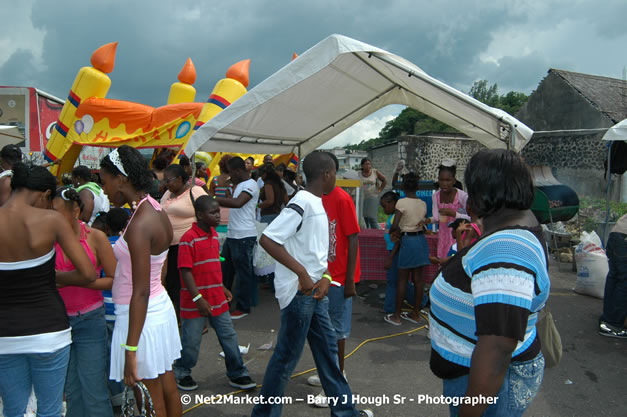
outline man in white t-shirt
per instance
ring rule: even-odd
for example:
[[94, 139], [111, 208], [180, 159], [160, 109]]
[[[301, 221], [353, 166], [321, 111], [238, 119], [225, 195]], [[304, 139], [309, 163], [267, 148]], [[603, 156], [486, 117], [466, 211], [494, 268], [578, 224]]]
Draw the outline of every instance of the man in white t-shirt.
[[[331, 281], [327, 268], [329, 245], [328, 219], [322, 203], [322, 194], [334, 190], [336, 173], [335, 163], [327, 152], [313, 152], [304, 160], [303, 169], [307, 179], [307, 189], [298, 192], [281, 213], [265, 230], [260, 240], [262, 247], [277, 260], [274, 285], [281, 312], [281, 323], [275, 350], [268, 364], [260, 394], [261, 398], [278, 398], [284, 396], [285, 388], [302, 354], [305, 342], [307, 340], [315, 360], [322, 385], [333, 416], [374, 416], [370, 410], [360, 411], [355, 409], [350, 388], [339, 369], [337, 358], [338, 349], [335, 332], [329, 319], [327, 294]], [[268, 402], [254, 406], [252, 417], [280, 415], [282, 405]]]
[[238, 278], [237, 290], [235, 295], [236, 309], [231, 314], [232, 319], [241, 319], [250, 313], [252, 298], [256, 283], [253, 268], [253, 250], [256, 243], [257, 234], [256, 223], [256, 207], [259, 196], [259, 189], [255, 181], [250, 178], [243, 159], [239, 157], [234, 157], [227, 162], [231, 179], [235, 187], [232, 197], [215, 197], [220, 206], [230, 208], [228, 224], [227, 237], [222, 250], [222, 255], [225, 259], [222, 266], [224, 285], [231, 290], [235, 273]]

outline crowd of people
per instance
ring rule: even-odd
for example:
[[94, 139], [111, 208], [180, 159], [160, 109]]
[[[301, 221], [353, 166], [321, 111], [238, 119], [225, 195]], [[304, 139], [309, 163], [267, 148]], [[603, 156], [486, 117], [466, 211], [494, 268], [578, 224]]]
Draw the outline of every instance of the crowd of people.
[[[138, 150], [123, 145], [101, 160], [98, 182], [86, 166], [73, 169], [71, 186], [58, 186], [56, 178], [44, 167], [24, 165], [16, 147], [2, 149], [0, 183], [0, 244], [4, 249], [0, 255], [0, 392], [6, 417], [22, 416], [32, 389], [41, 415], [60, 415], [63, 397], [67, 404], [67, 416], [113, 416], [112, 406], [126, 385], [132, 387], [141, 380], [149, 391], [156, 416], [181, 416], [180, 390], [191, 391], [199, 387], [191, 374], [198, 360], [203, 332], [211, 326], [224, 352], [227, 378], [231, 386], [248, 391], [257, 387], [242, 359], [233, 322], [250, 315], [257, 301], [258, 277], [252, 263], [256, 244], [277, 262], [267, 276], [280, 308], [280, 326], [277, 342], [263, 378], [260, 396], [281, 397], [308, 341], [318, 372], [307, 381], [322, 388], [315, 405], [330, 408], [332, 416], [374, 416], [373, 411], [356, 409], [344, 367], [345, 341], [350, 335], [352, 304], [360, 278], [359, 223], [353, 198], [335, 183], [339, 163], [333, 154], [316, 150], [303, 160], [304, 182], [297, 182], [295, 173], [283, 165], [275, 166], [269, 154], [257, 168], [254, 160], [225, 154], [219, 162], [219, 173], [209, 179], [206, 165], [198, 163], [193, 171], [188, 158], [173, 164], [166, 154], [152, 161], [152, 169]], [[402, 194], [390, 190], [379, 197], [387, 180], [365, 160], [360, 175], [366, 187], [364, 218], [374, 228], [379, 205], [388, 216], [386, 230], [388, 283], [384, 302], [385, 322], [395, 325], [424, 322], [427, 305], [431, 347], [430, 370], [442, 380], [445, 397], [498, 396], [497, 404], [451, 405], [451, 416], [522, 416], [542, 383], [544, 361], [534, 324], [549, 295], [548, 254], [540, 226], [530, 210], [534, 192], [531, 173], [518, 153], [502, 150], [484, 150], [473, 156], [463, 177], [467, 192], [460, 189], [454, 161], [443, 161], [438, 172], [438, 190], [431, 199], [432, 215], [428, 216], [427, 203], [418, 197], [419, 175], [410, 171], [401, 176]], [[617, 333], [626, 314], [606, 308], [603, 323]], [[258, 404], [252, 411], [252, 416], [279, 416], [281, 404]], [[437, 252], [430, 253], [425, 234], [430, 224], [437, 224]], [[423, 267], [435, 263], [441, 268], [427, 292]], [[226, 239], [220, 244], [219, 232], [226, 231]], [[259, 239], [258, 223], [266, 225]], [[414, 307], [403, 312], [405, 300]]]

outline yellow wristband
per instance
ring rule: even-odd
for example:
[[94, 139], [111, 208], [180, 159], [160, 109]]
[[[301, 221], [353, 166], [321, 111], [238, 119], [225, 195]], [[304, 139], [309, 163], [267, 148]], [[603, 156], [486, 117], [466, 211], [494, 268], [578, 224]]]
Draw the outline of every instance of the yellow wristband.
[[324, 274], [323, 273], [322, 278], [325, 278], [329, 280], [329, 282], [332, 282], [332, 277], [328, 274]]
[[138, 348], [137, 346], [129, 346], [125, 344], [121, 344], [121, 347], [128, 351], [135, 352], [139, 349]]

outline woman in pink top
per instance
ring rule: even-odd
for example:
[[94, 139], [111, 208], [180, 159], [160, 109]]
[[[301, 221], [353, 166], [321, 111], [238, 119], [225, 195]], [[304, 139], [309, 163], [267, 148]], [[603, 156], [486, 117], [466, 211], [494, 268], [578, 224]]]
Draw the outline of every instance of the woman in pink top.
[[[67, 417], [102, 416], [112, 417], [113, 413], [107, 383], [106, 357], [107, 353], [107, 337], [102, 290], [111, 288], [116, 266], [116, 260], [106, 235], [100, 231], [89, 227], [78, 219], [83, 208], [80, 194], [70, 186], [58, 189], [52, 204], [53, 208], [65, 218], [95, 268], [104, 270], [106, 278], [99, 279], [87, 287], [67, 286], [58, 289], [65, 305], [71, 328], [72, 343], [66, 381], [64, 390], [67, 403]], [[58, 241], [55, 245], [56, 255], [55, 266], [56, 272], [67, 272], [76, 270], [73, 264], [67, 257]]]
[[181, 281], [178, 266], [178, 246], [182, 235], [188, 231], [196, 220], [193, 202], [196, 198], [206, 194], [202, 188], [189, 184], [189, 176], [182, 165], [173, 164], [168, 166], [164, 172], [164, 180], [167, 190], [162, 197], [161, 204], [170, 221], [173, 231], [173, 235], [168, 254], [167, 271], [165, 279], [165, 283], [166, 289], [174, 305], [178, 318], [179, 312]]
[[438, 177], [439, 189], [432, 197], [432, 216], [431, 223], [438, 223], [438, 235], [437, 258], [442, 259], [446, 258], [451, 247], [455, 242], [448, 224], [458, 218], [471, 219], [466, 213], [466, 209], [468, 196], [465, 192], [455, 187], [456, 179], [456, 167], [453, 161], [447, 161], [450, 163], [440, 165]]
[[142, 381], [150, 391], [156, 416], [180, 417], [183, 412], [172, 368], [173, 361], [180, 357], [181, 345], [174, 308], [161, 282], [161, 273], [173, 235], [172, 228], [168, 217], [157, 202], [147, 194], [153, 180], [146, 161], [139, 151], [128, 146], [121, 146], [102, 159], [100, 172], [104, 189], [112, 203], [117, 206], [131, 205], [133, 214], [123, 234], [114, 245], [114, 252], [118, 261], [113, 288], [113, 300], [115, 304], [116, 321], [112, 341], [110, 378], [119, 381], [123, 379], [128, 386], [135, 386], [136, 381]]

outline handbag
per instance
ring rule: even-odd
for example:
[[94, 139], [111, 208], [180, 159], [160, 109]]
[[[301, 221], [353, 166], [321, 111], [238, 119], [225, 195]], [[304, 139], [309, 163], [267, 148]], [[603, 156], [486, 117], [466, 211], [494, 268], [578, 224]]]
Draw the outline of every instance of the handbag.
[[560, 335], [555, 325], [547, 304], [538, 314], [538, 319], [536, 325], [537, 332], [540, 339], [542, 352], [545, 359], [545, 368], [551, 368], [556, 366], [560, 363], [562, 355], [562, 343]]
[[[141, 395], [140, 401], [133, 401], [133, 394], [132, 387], [126, 385], [125, 387], [122, 398], [121, 417], [155, 417], [156, 415], [151, 397], [149, 392], [145, 385], [141, 382], [137, 382], [136, 386]], [[135, 416], [133, 405], [135, 402], [139, 405], [137, 407], [140, 412], [140, 416]], [[150, 413], [148, 415], [146, 405], [150, 408]], [[140, 405], [141, 403], [141, 411], [140, 409]]]

